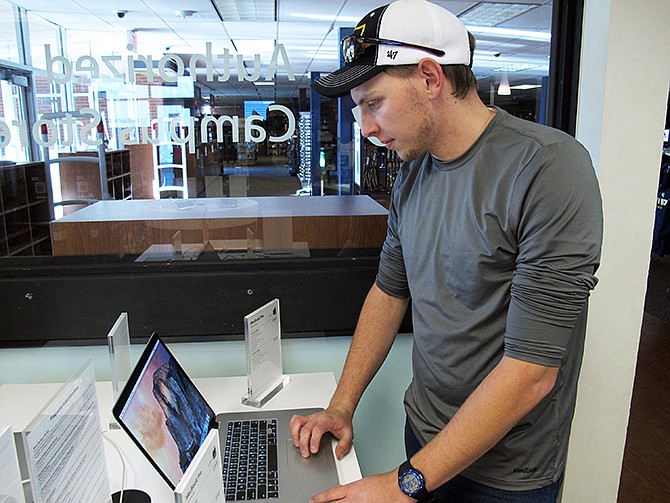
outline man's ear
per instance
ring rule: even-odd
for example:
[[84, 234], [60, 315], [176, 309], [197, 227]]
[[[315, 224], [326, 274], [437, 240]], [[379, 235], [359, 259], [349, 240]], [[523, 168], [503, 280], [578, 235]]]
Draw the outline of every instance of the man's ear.
[[448, 84], [444, 75], [441, 65], [431, 58], [423, 58], [418, 64], [417, 70], [422, 80], [422, 86], [428, 93], [429, 97], [434, 98], [441, 94], [444, 91]]

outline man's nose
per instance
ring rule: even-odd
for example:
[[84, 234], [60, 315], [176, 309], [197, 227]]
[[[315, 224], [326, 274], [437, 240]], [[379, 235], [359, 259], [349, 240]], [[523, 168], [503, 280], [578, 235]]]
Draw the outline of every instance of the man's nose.
[[363, 118], [363, 112], [360, 106], [357, 106], [352, 109], [352, 113], [357, 123], [361, 129], [361, 134], [365, 137], [369, 138], [375, 145], [379, 146], [383, 146], [383, 143], [377, 139], [375, 135], [378, 130], [377, 124], [373, 121], [371, 121], [368, 114], [366, 114], [367, 117], [364, 125]]
[[368, 115], [370, 114], [363, 113], [361, 117], [360, 123], [362, 135], [366, 137], [377, 136], [376, 134], [379, 130], [377, 123]]

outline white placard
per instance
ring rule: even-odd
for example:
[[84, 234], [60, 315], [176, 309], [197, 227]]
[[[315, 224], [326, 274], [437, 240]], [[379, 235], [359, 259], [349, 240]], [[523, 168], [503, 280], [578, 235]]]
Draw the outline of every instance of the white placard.
[[23, 503], [25, 499], [24, 496], [12, 430], [10, 426], [0, 426], [0, 503]]
[[95, 503], [106, 503], [111, 500], [101, 426], [96, 395], [93, 366], [89, 357], [86, 366], [65, 384], [53, 397], [22, 433], [34, 503], [62, 503], [68, 501]]
[[248, 371], [247, 381], [248, 393], [243, 399], [243, 404], [260, 407], [279, 391], [280, 391], [285, 383], [285, 379], [282, 369], [281, 342], [281, 329], [279, 303], [279, 299], [274, 299], [244, 318]]
[[211, 429], [174, 491], [175, 503], [224, 503], [225, 499], [222, 475], [221, 454], [220, 450], [218, 430]]

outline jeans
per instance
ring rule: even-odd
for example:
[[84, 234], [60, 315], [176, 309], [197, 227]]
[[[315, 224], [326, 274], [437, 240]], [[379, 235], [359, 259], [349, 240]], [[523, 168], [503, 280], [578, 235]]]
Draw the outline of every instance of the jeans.
[[[539, 489], [523, 491], [510, 491], [495, 488], [478, 483], [461, 476], [457, 476], [435, 490], [433, 494], [433, 503], [556, 503], [559, 496], [562, 484], [562, 476], [555, 482], [545, 487]], [[406, 421], [405, 428], [405, 447], [408, 460], [421, 448], [420, 443]]]

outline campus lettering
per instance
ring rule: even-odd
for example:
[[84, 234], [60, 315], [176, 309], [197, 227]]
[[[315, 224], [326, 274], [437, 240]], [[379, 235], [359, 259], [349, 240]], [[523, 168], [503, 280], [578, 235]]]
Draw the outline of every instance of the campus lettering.
[[[187, 67], [189, 76], [195, 81], [197, 63], [203, 63], [206, 70], [206, 81], [224, 83], [230, 79], [232, 65], [235, 61], [238, 71], [237, 81], [257, 81], [261, 78], [264, 66], [260, 54], [254, 54], [253, 71], [249, 74], [243, 53], [232, 55], [227, 48], [220, 54], [212, 55], [212, 43], [207, 41], [205, 54], [193, 54], [186, 63], [179, 55], [171, 53], [164, 54], [157, 62], [151, 55], [137, 55], [132, 53], [125, 57], [118, 55], [103, 55], [98, 59], [92, 56], [85, 55], [73, 60], [52, 53], [50, 44], [44, 45], [48, 83], [65, 84], [71, 81], [75, 72], [82, 83], [88, 83], [101, 76], [101, 72], [110, 73], [114, 79], [127, 79], [127, 83], [135, 83], [137, 74], [143, 74], [149, 84], [154, 83], [155, 70], [162, 81], [172, 83], [185, 76]], [[265, 70], [265, 81], [270, 83], [280, 71], [285, 72], [289, 81], [296, 81], [283, 43], [277, 44], [274, 49], [273, 54]], [[214, 59], [223, 61], [222, 75], [214, 76]], [[123, 72], [118, 68], [123, 66]]]
[[[237, 144], [240, 140], [240, 131], [241, 119], [237, 116], [219, 116], [206, 115], [199, 119], [178, 117], [160, 122], [156, 118], [149, 127], [129, 127], [121, 129], [120, 140], [122, 146], [148, 143], [157, 144], [168, 137], [174, 142], [188, 146], [189, 152], [194, 153], [199, 134], [200, 142], [206, 142], [208, 137], [207, 127], [212, 123], [217, 129], [217, 138], [222, 139], [224, 126], [229, 125], [232, 129], [232, 141]], [[91, 118], [87, 123], [83, 123], [68, 112], [58, 123], [52, 119], [40, 119], [34, 123], [30, 131], [35, 142], [42, 147], [51, 147], [60, 140], [62, 146], [72, 146], [76, 140], [89, 146], [96, 146], [101, 144], [103, 140], [96, 133], [102, 119], [99, 112], [90, 108], [81, 108], [81, 115]], [[288, 123], [287, 131], [281, 136], [268, 136], [264, 128], [258, 123], [263, 121], [262, 116], [252, 115], [244, 120], [244, 134], [243, 141], [259, 143], [267, 140], [274, 143], [285, 142], [294, 135], [296, 126], [295, 118], [291, 110], [282, 105], [273, 104], [268, 107], [269, 112], [277, 111], [282, 113], [287, 117]], [[12, 135], [12, 126], [19, 135], [22, 145], [26, 146], [29, 126], [27, 121], [14, 121], [9, 125], [0, 119], [0, 148], [9, 145]]]
[[[258, 81], [265, 71], [264, 81], [272, 81], [279, 72], [284, 72], [290, 82], [295, 79], [284, 44], [277, 44], [267, 65], [263, 65], [260, 54], [255, 54], [253, 66], [246, 64], [243, 54], [232, 55], [227, 48], [220, 54], [212, 54], [212, 42], [207, 42], [205, 54], [193, 54], [186, 63], [179, 55], [170, 53], [163, 55], [156, 63], [151, 55], [103, 55], [98, 58], [86, 55], [73, 60], [52, 53], [50, 43], [44, 46], [48, 83], [53, 84], [65, 84], [70, 82], [76, 73], [78, 82], [88, 83], [110, 72], [113, 78], [135, 83], [139, 74], [143, 74], [150, 85], [157, 74], [163, 82], [174, 83], [187, 74], [195, 81], [197, 64], [204, 65], [207, 82], [228, 82], [234, 61], [238, 69], [238, 81]], [[9, 124], [0, 119], [0, 149], [9, 145], [14, 134], [18, 134], [22, 146], [29, 146], [29, 135], [41, 147], [51, 147], [60, 140], [60, 145], [68, 147], [78, 141], [89, 146], [98, 146], [103, 140], [95, 133], [102, 119], [97, 110], [86, 108], [80, 110], [81, 114], [91, 118], [89, 122], [83, 122], [69, 112], [57, 122], [51, 119], [40, 119], [31, 126], [25, 121], [12, 120]], [[155, 119], [150, 127], [132, 126], [121, 128], [120, 140], [121, 146], [144, 143], [156, 144], [168, 137], [175, 143], [188, 144], [190, 153], [194, 153], [199, 133], [201, 141], [206, 141], [208, 124], [213, 123], [217, 129], [217, 138], [223, 138], [223, 127], [228, 124], [232, 129], [232, 138], [235, 143], [240, 141], [241, 119], [237, 116], [225, 116], [217, 117], [206, 115], [199, 119], [199, 126], [193, 117], [167, 119], [160, 123]], [[294, 115], [287, 107], [277, 104], [268, 106], [268, 111], [278, 111], [286, 115], [288, 122], [287, 132], [280, 136], [269, 136], [260, 123], [263, 118], [254, 114], [243, 121], [245, 142], [285, 142], [294, 135], [296, 124]], [[214, 59], [224, 61], [220, 75], [214, 75]]]
[[[232, 141], [237, 144], [240, 140], [240, 129], [241, 119], [237, 116], [222, 116], [218, 117], [206, 115], [198, 120], [200, 124], [196, 124], [196, 119], [192, 117], [186, 118], [176, 117], [169, 121], [160, 122], [154, 118], [150, 127], [142, 128], [130, 127], [122, 129], [121, 136], [122, 145], [129, 145], [149, 143], [157, 144], [168, 135], [174, 143], [188, 144], [189, 152], [194, 153], [199, 134], [200, 141], [206, 142], [208, 135], [207, 131], [209, 124], [213, 124], [217, 129], [217, 138], [223, 138], [223, 127], [228, 124], [232, 129]], [[291, 138], [295, 132], [296, 124], [294, 115], [287, 107], [277, 104], [273, 104], [268, 107], [269, 112], [278, 111], [284, 114], [288, 120], [287, 132], [280, 136], [268, 136], [264, 128], [256, 122], [264, 121], [261, 116], [252, 115], [244, 120], [244, 134], [243, 141], [259, 143], [267, 140], [274, 143], [284, 142]]]

